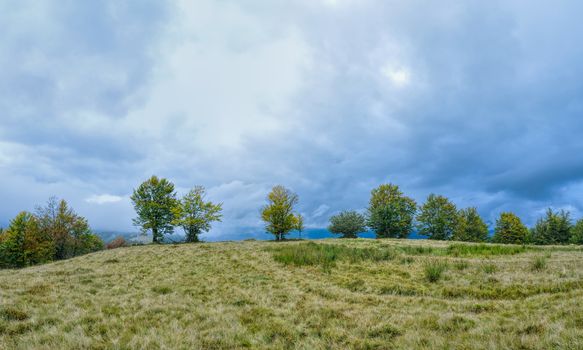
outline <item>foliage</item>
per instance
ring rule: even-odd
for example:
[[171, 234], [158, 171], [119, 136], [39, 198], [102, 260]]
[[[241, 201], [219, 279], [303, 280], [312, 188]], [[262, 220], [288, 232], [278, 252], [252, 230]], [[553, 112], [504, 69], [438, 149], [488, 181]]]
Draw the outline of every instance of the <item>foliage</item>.
[[162, 242], [164, 235], [173, 233], [174, 228], [172, 224], [175, 212], [178, 202], [173, 184], [166, 179], [154, 176], [143, 182], [132, 194], [131, 198], [138, 217], [133, 219], [134, 225], [139, 226], [145, 232], [150, 230], [152, 234], [152, 239], [153, 243], [158, 243]]
[[366, 231], [366, 218], [361, 214], [355, 211], [344, 211], [339, 214], [332, 216], [330, 219], [330, 224], [328, 228], [329, 231], [334, 234], [338, 234], [342, 235], [342, 238], [356, 238], [358, 233]]
[[87, 220], [77, 214], [70, 208], [65, 200], [58, 200], [54, 197], [50, 198], [45, 207], [37, 207], [36, 216], [39, 221], [39, 229], [51, 236], [55, 246], [54, 257], [55, 260], [65, 259], [79, 255], [97, 249], [95, 237], [90, 237], [92, 234]]
[[106, 244], [106, 248], [109, 249], [114, 249], [118, 248], [125, 247], [128, 245], [124, 237], [120, 236], [118, 236]]
[[468, 208], [462, 209], [458, 212], [458, 221], [451, 240], [473, 242], [483, 242], [488, 241], [489, 237], [488, 227], [484, 221], [483, 221], [475, 207]]
[[563, 210], [556, 212], [549, 208], [546, 213], [545, 217], [538, 220], [534, 228], [530, 232], [529, 243], [542, 245], [543, 244], [564, 244], [569, 243], [571, 234], [572, 224], [569, 212]]
[[10, 225], [0, 240], [0, 267], [22, 267], [50, 261], [53, 257], [54, 251], [54, 246], [50, 236], [40, 230], [37, 218], [29, 212], [21, 212], [11, 221]]
[[583, 219], [581, 219], [576, 222], [576, 224], [572, 227], [571, 231], [571, 235], [570, 242], [573, 244], [577, 244], [582, 245], [583, 243]]
[[528, 229], [522, 223], [519, 217], [514, 214], [510, 212], [503, 212], [499, 217], [496, 222], [495, 232], [493, 237], [493, 241], [497, 243], [514, 244], [525, 244], [528, 236]]
[[294, 193], [282, 186], [280, 185], [274, 187], [267, 197], [268, 204], [263, 207], [261, 213], [262, 220], [266, 223], [265, 230], [274, 235], [276, 240], [279, 241], [283, 239], [291, 230], [297, 229], [299, 215], [294, 213], [294, 207], [298, 202], [298, 196]]
[[429, 239], [442, 240], [449, 240], [453, 235], [458, 223], [458, 218], [456, 206], [444, 196], [430, 194], [428, 197], [426, 202], [421, 206], [420, 211], [417, 217], [417, 228], [420, 235], [428, 236]]
[[372, 190], [368, 210], [368, 225], [376, 234], [377, 238], [383, 238], [387, 237], [398, 238], [406, 238], [412, 232], [413, 220], [417, 209], [415, 201], [411, 198], [404, 196], [397, 185], [389, 184], [384, 184]]
[[196, 186], [187, 193], [178, 203], [174, 208], [174, 217], [173, 224], [182, 227], [186, 235], [186, 242], [198, 242], [200, 233], [210, 230], [212, 222], [221, 221], [222, 217], [222, 204], [215, 204], [209, 201], [205, 201], [206, 191], [204, 187], [200, 186]]
[[303, 215], [299, 214], [297, 215], [297, 219], [296, 232], [297, 230], [300, 238], [301, 238], [301, 235], [305, 228], [304, 223], [304, 219]]

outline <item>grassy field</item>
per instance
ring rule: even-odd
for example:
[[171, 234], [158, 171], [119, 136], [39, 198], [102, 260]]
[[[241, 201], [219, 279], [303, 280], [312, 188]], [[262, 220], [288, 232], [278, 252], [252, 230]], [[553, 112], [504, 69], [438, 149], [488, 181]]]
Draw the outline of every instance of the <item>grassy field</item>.
[[442, 242], [361, 239], [357, 240], [324, 240], [313, 242], [233, 242], [132, 247], [100, 252], [68, 260], [25, 269], [0, 271], [0, 349], [152, 349], [165, 348], [188, 349], [233, 349], [237, 348], [312, 349], [583, 349], [583, 249], [572, 247], [524, 248], [519, 246], [469, 245]]

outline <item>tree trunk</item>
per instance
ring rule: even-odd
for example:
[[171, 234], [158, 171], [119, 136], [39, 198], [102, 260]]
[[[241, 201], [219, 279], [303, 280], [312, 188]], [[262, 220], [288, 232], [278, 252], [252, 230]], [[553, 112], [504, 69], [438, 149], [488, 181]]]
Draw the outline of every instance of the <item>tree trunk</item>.
[[157, 228], [152, 228], [153, 240], [152, 242], [154, 243], [158, 243], [158, 232]]

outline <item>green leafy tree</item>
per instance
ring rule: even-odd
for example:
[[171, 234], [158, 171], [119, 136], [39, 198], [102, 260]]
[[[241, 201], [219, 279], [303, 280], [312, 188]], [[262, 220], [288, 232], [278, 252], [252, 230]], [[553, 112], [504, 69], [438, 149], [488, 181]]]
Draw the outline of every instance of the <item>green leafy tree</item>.
[[297, 224], [296, 229], [298, 232], [300, 240], [301, 238], [302, 232], [303, 232], [305, 228], [304, 223], [304, 219], [302, 215], [298, 213], [297, 218]]
[[0, 266], [7, 267], [22, 267], [47, 262], [53, 259], [54, 251], [54, 246], [51, 237], [44, 232], [40, 230], [37, 218], [29, 212], [20, 212], [12, 221], [9, 227], [0, 241]]
[[153, 175], [151, 178], [143, 182], [133, 193], [131, 197], [137, 216], [133, 221], [135, 225], [141, 228], [143, 232], [151, 231], [153, 244], [162, 242], [164, 235], [173, 233], [174, 228], [172, 223], [175, 218], [175, 214], [176, 208], [179, 204], [176, 195], [174, 185], [169, 181], [163, 178], [160, 179]]
[[406, 238], [411, 233], [413, 225], [413, 220], [417, 209], [416, 202], [411, 198], [404, 196], [397, 185], [389, 184], [384, 184], [372, 190], [367, 214], [368, 218], [368, 225], [376, 234], [377, 238], [393, 237], [394, 238]]
[[222, 216], [222, 204], [215, 204], [209, 201], [205, 201], [206, 191], [204, 187], [200, 186], [196, 186], [191, 190], [180, 200], [178, 205], [174, 208], [175, 214], [173, 224], [182, 227], [186, 235], [186, 242], [198, 242], [200, 233], [209, 231], [211, 227], [211, 223], [217, 221], [221, 222]]
[[573, 244], [577, 244], [582, 245], [583, 243], [583, 219], [581, 219], [576, 222], [576, 224], [572, 227], [571, 231], [571, 235], [570, 242]]
[[525, 244], [529, 233], [527, 227], [523, 224], [518, 216], [510, 212], [503, 212], [496, 222], [495, 232], [492, 240], [497, 243], [516, 244]]
[[261, 218], [266, 223], [265, 230], [274, 235], [277, 241], [283, 240], [286, 234], [298, 227], [299, 215], [294, 212], [294, 207], [298, 202], [298, 196], [294, 193], [282, 186], [280, 185], [274, 187], [267, 197], [268, 204], [263, 207], [261, 211]]
[[556, 212], [549, 208], [546, 213], [545, 217], [538, 220], [534, 228], [530, 231], [530, 235], [529, 239], [530, 243], [542, 245], [547, 244], [566, 244], [570, 241], [572, 224], [569, 212], [563, 210]]
[[474, 242], [483, 242], [488, 241], [489, 237], [488, 227], [478, 213], [477, 209], [474, 206], [469, 208], [463, 209], [458, 212], [458, 222], [452, 238], [452, 240]]
[[86, 236], [92, 234], [87, 220], [83, 217], [76, 214], [72, 208], [70, 208], [65, 200], [58, 200], [53, 196], [44, 207], [37, 207], [36, 216], [39, 221], [39, 226], [42, 231], [48, 233], [52, 238], [55, 247], [54, 256], [55, 260], [65, 259], [85, 253], [87, 250], [84, 246], [84, 240], [86, 240]]
[[429, 239], [442, 240], [448, 240], [452, 238], [458, 223], [458, 214], [456, 206], [444, 196], [430, 194], [425, 203], [421, 206], [420, 211], [417, 217], [417, 228], [420, 235], [428, 236]]
[[366, 230], [366, 220], [365, 216], [355, 211], [344, 211], [340, 213], [331, 217], [330, 220], [330, 224], [328, 230], [334, 234], [342, 235], [341, 238], [356, 238], [358, 233], [365, 232]]

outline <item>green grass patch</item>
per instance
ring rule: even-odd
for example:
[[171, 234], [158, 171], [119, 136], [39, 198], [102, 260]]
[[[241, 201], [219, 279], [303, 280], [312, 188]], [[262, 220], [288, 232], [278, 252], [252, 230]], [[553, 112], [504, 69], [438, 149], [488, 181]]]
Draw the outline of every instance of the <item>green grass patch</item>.
[[487, 244], [462, 244], [456, 243], [448, 246], [447, 249], [447, 255], [456, 256], [484, 256], [507, 255], [513, 255], [525, 252], [533, 248], [524, 246], [501, 245]]
[[364, 261], [374, 261], [376, 262], [389, 260], [394, 257], [393, 251], [386, 248], [382, 249], [376, 248], [356, 248], [333, 244], [319, 244], [311, 242], [303, 244], [284, 245], [270, 249], [272, 252], [274, 260], [285, 265], [304, 266], [321, 266], [325, 268], [330, 268], [336, 266], [336, 261], [347, 261], [353, 263]]
[[445, 261], [433, 260], [424, 263], [424, 275], [426, 280], [431, 283], [435, 283], [441, 279], [442, 275], [447, 269], [448, 265]]

